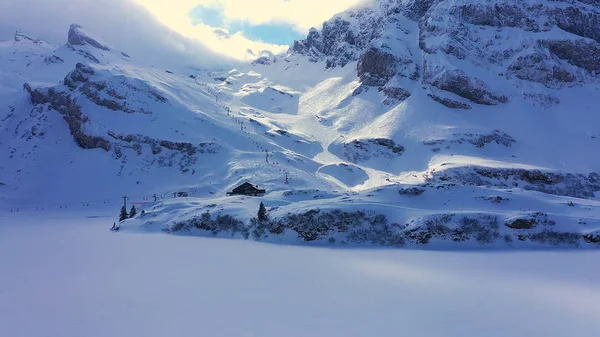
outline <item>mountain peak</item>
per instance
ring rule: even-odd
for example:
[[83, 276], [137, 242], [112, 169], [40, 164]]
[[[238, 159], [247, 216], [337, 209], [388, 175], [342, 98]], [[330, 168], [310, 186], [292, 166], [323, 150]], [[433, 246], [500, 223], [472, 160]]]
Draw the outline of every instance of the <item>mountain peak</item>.
[[72, 45], [79, 45], [83, 46], [87, 45], [103, 50], [108, 51], [111, 49], [104, 45], [88, 35], [88, 33], [84, 30], [82, 26], [74, 23], [70, 27], [68, 34], [68, 42]]
[[36, 44], [42, 44], [42, 40], [39, 40], [41, 39], [31, 37], [20, 31], [16, 31], [14, 38], [15, 42], [28, 41], [30, 41]]

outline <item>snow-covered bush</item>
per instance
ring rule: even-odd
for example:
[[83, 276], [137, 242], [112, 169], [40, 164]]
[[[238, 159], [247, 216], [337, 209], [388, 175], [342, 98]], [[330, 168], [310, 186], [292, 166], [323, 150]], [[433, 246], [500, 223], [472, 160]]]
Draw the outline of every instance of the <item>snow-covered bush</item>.
[[409, 188], [402, 188], [399, 190], [399, 194], [401, 195], [414, 196], [418, 196], [424, 193], [425, 191], [425, 189], [420, 188], [416, 187], [413, 187]]
[[230, 236], [234, 236], [237, 234], [241, 234], [246, 240], [249, 234], [248, 229], [243, 222], [228, 214], [222, 215], [219, 214], [215, 219], [212, 218], [210, 212], [207, 211], [199, 216], [194, 217], [187, 220], [173, 223], [171, 226], [166, 228], [165, 231], [173, 233], [190, 230], [193, 228], [204, 231], [209, 232], [214, 236], [221, 234], [225, 234]]
[[371, 245], [393, 247], [401, 247], [407, 245], [427, 245], [438, 241], [467, 242], [482, 244], [503, 243], [509, 245], [513, 245], [513, 236], [523, 243], [527, 241], [544, 245], [578, 246], [583, 238], [585, 243], [600, 244], [600, 234], [596, 233], [583, 234], [572, 232], [561, 232], [553, 229], [554, 221], [548, 218], [548, 214], [540, 212], [532, 213], [525, 217], [507, 219], [501, 233], [498, 216], [486, 214], [471, 214], [467, 215], [445, 214], [428, 215], [414, 219], [407, 224], [391, 223], [386, 216], [372, 211], [357, 211], [349, 212], [338, 209], [328, 210], [312, 209], [296, 214], [289, 213], [277, 218], [263, 218], [253, 217], [247, 224], [231, 215], [223, 214], [212, 217], [209, 211], [184, 221], [176, 222], [166, 228], [166, 232], [173, 233], [197, 230], [209, 233], [214, 236], [237, 236], [247, 239], [251, 236], [255, 241], [269, 241], [279, 236], [290, 238], [295, 234], [299, 241], [339, 244]]
[[590, 243], [600, 245], [600, 232], [595, 232], [597, 233], [591, 233], [585, 234], [583, 235], [583, 239], [588, 243]]
[[485, 196], [481, 197], [478, 197], [484, 200], [489, 201], [493, 203], [499, 204], [500, 203], [509, 201], [511, 199], [500, 196]]
[[456, 221], [454, 214], [444, 214], [442, 215], [431, 216], [418, 221], [416, 226], [406, 231], [406, 236], [412, 243], [421, 244], [427, 244], [432, 239], [451, 240], [455, 242], [462, 242], [474, 239], [481, 244], [491, 243], [496, 241], [500, 236], [498, 222], [496, 216], [482, 215], [471, 217], [465, 216]]
[[535, 227], [539, 224], [547, 226], [551, 226], [555, 225], [555, 221], [548, 218], [548, 214], [541, 212], [535, 212], [530, 214], [525, 218], [518, 218], [510, 220], [505, 223], [505, 227], [506, 226], [513, 229], [530, 229]]
[[540, 232], [536, 233], [532, 233], [527, 236], [528, 239], [533, 242], [538, 242], [543, 244], [560, 245], [571, 245], [578, 246], [582, 237], [579, 233], [563, 232], [559, 232], [547, 229], [545, 229]]

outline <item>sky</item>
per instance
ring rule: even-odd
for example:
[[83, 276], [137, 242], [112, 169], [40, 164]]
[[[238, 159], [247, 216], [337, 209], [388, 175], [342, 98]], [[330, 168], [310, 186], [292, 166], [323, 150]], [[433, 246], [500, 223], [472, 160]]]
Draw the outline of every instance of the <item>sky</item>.
[[255, 60], [259, 55], [284, 53], [294, 41], [305, 37], [311, 27], [317, 27], [337, 13], [366, 0], [0, 0], [0, 40], [7, 40], [13, 37], [16, 29], [58, 45], [64, 44], [70, 23], [78, 23], [115, 48], [151, 61], [177, 60], [192, 64], [228, 66], [235, 62]]
[[320, 27], [322, 23], [334, 15], [351, 7], [365, 0], [207, 0], [133, 0], [140, 3], [156, 16], [159, 21], [188, 37], [193, 37], [202, 41], [210, 48], [218, 52], [227, 54], [239, 59], [250, 58], [260, 55], [262, 51], [277, 53], [285, 52], [294, 40], [303, 39], [311, 27]]

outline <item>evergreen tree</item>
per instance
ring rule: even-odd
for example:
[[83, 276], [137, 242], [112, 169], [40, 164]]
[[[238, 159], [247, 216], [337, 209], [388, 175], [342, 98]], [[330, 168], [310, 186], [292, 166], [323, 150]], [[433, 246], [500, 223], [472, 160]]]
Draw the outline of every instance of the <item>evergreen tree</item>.
[[259, 206], [259, 209], [257, 213], [257, 217], [259, 222], [264, 222], [268, 221], [268, 216], [267, 211], [262, 201]]
[[130, 218], [134, 218], [137, 213], [137, 209], [136, 211], [135, 205], [132, 205], [129, 216]]
[[120, 213], [119, 222], [123, 221], [128, 218], [128, 214], [125, 206], [122, 206]]

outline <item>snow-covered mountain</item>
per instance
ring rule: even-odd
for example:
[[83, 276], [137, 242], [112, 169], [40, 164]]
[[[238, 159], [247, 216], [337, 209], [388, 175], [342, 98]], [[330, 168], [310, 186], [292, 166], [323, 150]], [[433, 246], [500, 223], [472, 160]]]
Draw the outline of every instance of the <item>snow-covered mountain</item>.
[[[267, 56], [233, 70], [205, 70], [181, 66], [150, 64], [113, 47], [75, 23], [69, 29], [65, 46], [55, 46], [21, 32], [0, 45], [0, 202], [9, 208], [116, 203], [125, 193], [137, 202], [186, 190], [194, 199], [175, 199], [146, 205], [148, 217], [129, 220], [123, 228], [191, 229], [209, 230], [194, 217], [208, 210], [248, 220], [256, 210], [259, 199], [222, 198], [227, 191], [247, 180], [268, 189], [264, 201], [277, 221], [257, 231], [257, 239], [291, 237], [295, 240], [385, 244], [418, 243], [440, 240], [513, 243], [513, 239], [527, 242], [589, 244], [600, 240], [600, 202], [595, 194], [600, 188], [600, 99], [600, 1], [546, 1], [378, 0], [337, 15], [293, 45], [286, 55]], [[338, 227], [331, 225], [339, 216], [357, 219]], [[236, 225], [216, 232], [245, 233]]]

